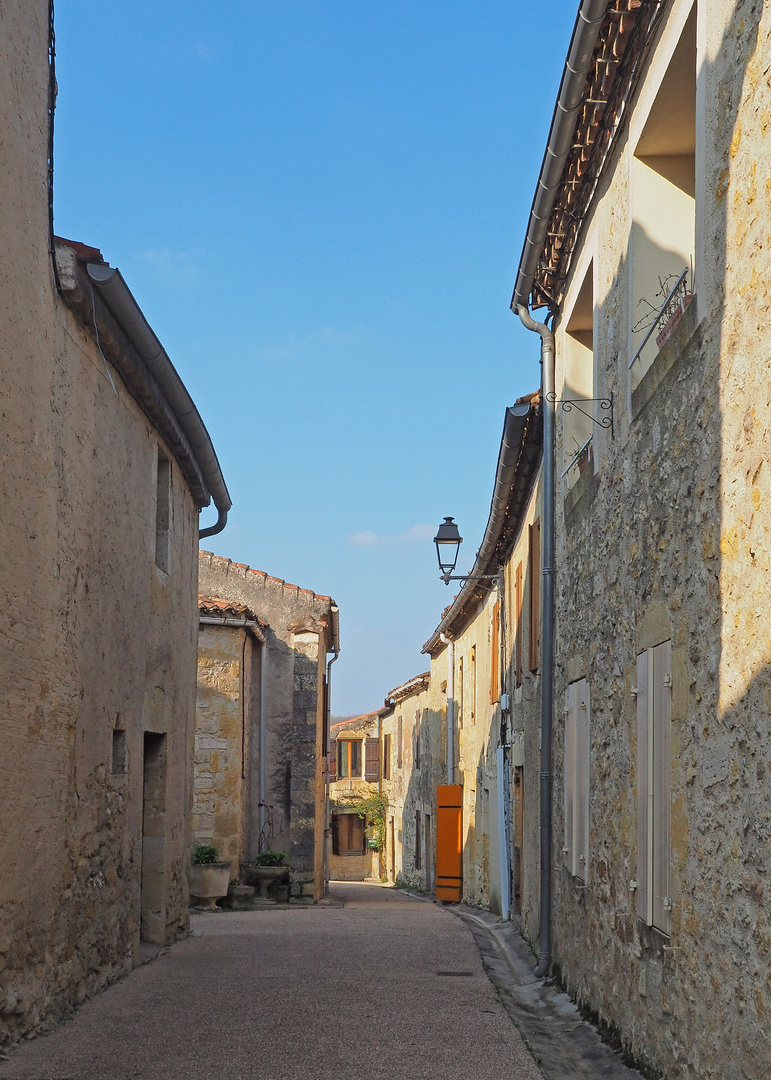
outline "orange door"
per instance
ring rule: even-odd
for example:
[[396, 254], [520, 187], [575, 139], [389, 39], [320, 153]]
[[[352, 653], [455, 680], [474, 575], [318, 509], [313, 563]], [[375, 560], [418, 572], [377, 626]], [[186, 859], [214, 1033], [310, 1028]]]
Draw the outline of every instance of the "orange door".
[[460, 901], [462, 897], [462, 785], [439, 785], [437, 789], [436, 840], [436, 898], [440, 900]]

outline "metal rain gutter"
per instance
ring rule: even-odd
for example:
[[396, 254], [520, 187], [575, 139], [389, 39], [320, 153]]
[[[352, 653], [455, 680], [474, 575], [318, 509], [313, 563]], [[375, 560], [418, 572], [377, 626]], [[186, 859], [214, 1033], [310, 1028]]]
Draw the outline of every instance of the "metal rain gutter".
[[90, 281], [95, 285], [151, 372], [163, 392], [190, 444], [210, 494], [218, 511], [217, 524], [199, 531], [199, 539], [216, 534], [223, 530], [232, 504], [211, 439], [194, 403], [172, 363], [144, 316], [122, 276], [118, 270], [98, 263], [87, 263], [87, 270]]
[[550, 217], [554, 207], [564, 166], [571, 148], [577, 115], [581, 106], [587, 77], [599, 31], [609, 5], [608, 0], [582, 0], [577, 16], [555, 106], [547, 144], [532, 206], [510, 308], [516, 313], [519, 306], [527, 306], [549, 224]]

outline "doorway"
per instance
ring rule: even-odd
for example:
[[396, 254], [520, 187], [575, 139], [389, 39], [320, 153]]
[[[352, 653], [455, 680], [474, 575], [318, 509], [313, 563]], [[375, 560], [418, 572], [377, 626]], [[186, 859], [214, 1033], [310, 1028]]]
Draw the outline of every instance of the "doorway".
[[140, 935], [142, 940], [158, 944], [165, 944], [166, 936], [165, 901], [165, 874], [167, 739], [164, 734], [144, 732], [142, 832], [141, 904]]

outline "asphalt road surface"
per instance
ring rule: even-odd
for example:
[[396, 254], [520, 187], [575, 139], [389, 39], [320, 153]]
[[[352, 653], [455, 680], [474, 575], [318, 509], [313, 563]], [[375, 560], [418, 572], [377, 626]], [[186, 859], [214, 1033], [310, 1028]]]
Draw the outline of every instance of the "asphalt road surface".
[[332, 897], [345, 906], [192, 915], [193, 935], [82, 1006], [75, 1016], [49, 1034], [24, 1044], [0, 1065], [2, 1080], [425, 1080], [543, 1080], [483, 970], [478, 950], [468, 926], [438, 906], [377, 885], [332, 884]]

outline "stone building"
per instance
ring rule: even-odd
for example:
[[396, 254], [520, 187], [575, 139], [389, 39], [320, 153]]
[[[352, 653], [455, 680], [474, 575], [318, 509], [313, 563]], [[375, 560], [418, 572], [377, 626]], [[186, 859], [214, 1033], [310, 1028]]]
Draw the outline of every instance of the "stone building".
[[444, 782], [446, 711], [432, 706], [431, 672], [425, 672], [388, 692], [381, 714], [382, 789], [388, 800], [382, 870], [387, 879], [421, 891], [433, 892], [436, 881], [436, 785]]
[[239, 874], [239, 863], [267, 848], [288, 854], [295, 893], [321, 899], [324, 888], [324, 861], [328, 655], [339, 653], [338, 608], [330, 599], [203, 550], [199, 554], [199, 587], [202, 595], [195, 767], [194, 842], [215, 844], [223, 859], [232, 861], [232, 878]]
[[0, 366], [2, 370], [2, 563], [0, 581], [6, 607], [0, 675], [0, 828], [7, 843], [0, 882], [0, 1040], [36, 1032], [130, 968], [139, 959], [140, 937], [162, 945], [186, 933], [189, 806], [193, 748], [198, 512], [214, 498], [223, 524], [230, 504], [211, 442], [181, 381], [117, 270], [107, 266], [97, 249], [53, 238], [48, 157], [55, 83], [49, 60], [49, 4], [43, 0], [3, 7], [0, 49], [0, 126], [4, 165], [0, 179]]
[[538, 719], [540, 715], [540, 521], [538, 479], [542, 441], [541, 404], [538, 393], [522, 397], [506, 412], [490, 515], [469, 579], [464, 584], [423, 649], [431, 658], [431, 684], [446, 687], [444, 721], [453, 734], [445, 752], [446, 778], [438, 782], [461, 786], [462, 897], [507, 917], [512, 911], [522, 915], [527, 925], [538, 925]]
[[329, 814], [330, 844], [328, 854], [328, 875], [331, 880], [363, 881], [380, 879], [380, 853], [368, 844], [368, 822], [356, 811], [358, 800], [366, 799], [376, 791], [382, 790], [380, 735], [380, 715], [376, 712], [348, 719], [330, 727], [328, 768], [329, 784]]
[[[624, 1046], [654, 1074], [671, 1078], [759, 1078], [771, 1075], [771, 935], [767, 899], [771, 821], [771, 694], [768, 583], [771, 566], [767, 432], [769, 420], [769, 253], [768, 128], [771, 115], [771, 7], [755, 0], [677, 0], [643, 3], [581, 3], [511, 304], [529, 322], [524, 305], [547, 310], [549, 326], [540, 325], [547, 390], [552, 332], [555, 345], [555, 617], [551, 961], [570, 993], [617, 1032]], [[586, 416], [568, 405], [582, 400]]]

